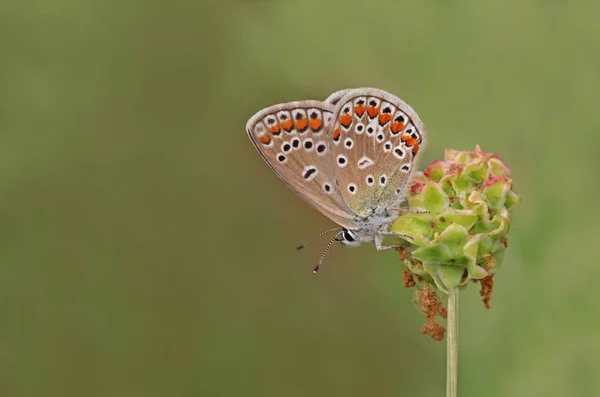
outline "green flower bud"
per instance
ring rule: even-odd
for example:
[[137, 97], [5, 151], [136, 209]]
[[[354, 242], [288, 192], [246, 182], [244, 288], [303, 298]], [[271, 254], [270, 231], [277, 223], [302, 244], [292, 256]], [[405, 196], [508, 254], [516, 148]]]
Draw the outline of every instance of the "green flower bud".
[[471, 280], [480, 280], [493, 275], [502, 262], [513, 212], [522, 199], [513, 191], [510, 169], [500, 160], [498, 155], [484, 152], [477, 146], [476, 151], [458, 151], [447, 148], [444, 160], [434, 161], [425, 168], [424, 172], [415, 174], [410, 183], [407, 213], [401, 216], [391, 225], [390, 230], [400, 236], [407, 248], [402, 258], [409, 271], [420, 279], [446, 292], [450, 289], [466, 286]]

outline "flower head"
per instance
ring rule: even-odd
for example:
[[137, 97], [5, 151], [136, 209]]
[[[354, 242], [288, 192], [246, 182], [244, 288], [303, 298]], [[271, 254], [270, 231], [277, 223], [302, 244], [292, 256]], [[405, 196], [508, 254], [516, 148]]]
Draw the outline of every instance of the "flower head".
[[406, 252], [401, 256], [408, 270], [419, 278], [443, 291], [467, 285], [471, 280], [481, 280], [493, 275], [502, 263], [513, 212], [522, 199], [513, 191], [511, 171], [501, 160], [498, 155], [483, 152], [478, 145], [475, 151], [458, 151], [447, 148], [444, 160], [434, 161], [425, 168], [424, 172], [415, 174], [411, 182], [408, 197], [408, 212], [400, 217], [391, 225], [390, 230], [407, 242]]

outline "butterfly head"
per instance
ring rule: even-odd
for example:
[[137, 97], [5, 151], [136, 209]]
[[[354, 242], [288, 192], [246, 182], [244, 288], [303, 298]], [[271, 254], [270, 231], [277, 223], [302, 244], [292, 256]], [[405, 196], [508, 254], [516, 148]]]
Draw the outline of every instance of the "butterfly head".
[[355, 231], [350, 230], [343, 228], [336, 238], [336, 241], [340, 242], [341, 245], [345, 247], [358, 247], [361, 243], [360, 239], [358, 235]]

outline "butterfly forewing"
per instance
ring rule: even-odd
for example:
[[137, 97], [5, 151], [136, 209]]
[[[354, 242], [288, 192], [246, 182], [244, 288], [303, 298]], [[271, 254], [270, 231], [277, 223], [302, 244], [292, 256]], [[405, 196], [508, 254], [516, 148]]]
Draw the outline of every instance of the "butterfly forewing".
[[336, 174], [341, 194], [350, 209], [359, 216], [365, 217], [391, 206], [404, 198], [404, 189], [415, 166], [420, 148], [424, 143], [423, 127], [422, 123], [412, 108], [400, 99], [382, 90], [369, 88], [348, 90], [337, 102], [332, 130], [333, 152], [336, 169]]
[[246, 128], [250, 138], [261, 155], [286, 184], [303, 199], [320, 212], [343, 227], [351, 227], [354, 216], [343, 199], [336, 182], [336, 167], [334, 161], [331, 137], [331, 129], [335, 107], [333, 104], [316, 101], [300, 101], [277, 105], [259, 111], [248, 122]]

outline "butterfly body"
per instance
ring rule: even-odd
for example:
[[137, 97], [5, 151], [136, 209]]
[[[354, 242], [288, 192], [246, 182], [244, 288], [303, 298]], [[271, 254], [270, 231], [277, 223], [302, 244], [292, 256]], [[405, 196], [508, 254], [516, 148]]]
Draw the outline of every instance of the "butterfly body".
[[299, 101], [276, 105], [263, 109], [250, 118], [246, 127], [249, 137], [263, 158], [286, 184], [297, 194], [317, 210], [341, 226], [335, 239], [343, 246], [357, 246], [365, 242], [374, 242], [378, 249], [385, 249], [381, 243], [384, 235], [388, 233], [387, 227], [398, 215], [398, 206], [405, 197], [405, 189], [425, 142], [425, 135], [422, 122], [414, 110], [399, 98], [385, 91], [373, 88], [358, 88], [338, 91], [323, 101]]
[[397, 213], [387, 213], [375, 214], [355, 223], [355, 229], [342, 228], [339, 236], [337, 240], [343, 247], [356, 247], [363, 243], [375, 243], [378, 248], [382, 248], [382, 237], [388, 233], [387, 225], [392, 222], [397, 218]]

